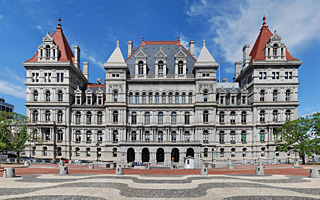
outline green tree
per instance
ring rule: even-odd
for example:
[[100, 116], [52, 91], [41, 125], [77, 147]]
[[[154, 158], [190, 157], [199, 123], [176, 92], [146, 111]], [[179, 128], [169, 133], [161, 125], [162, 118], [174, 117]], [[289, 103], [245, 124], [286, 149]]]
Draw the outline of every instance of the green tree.
[[4, 111], [2, 111], [0, 115], [0, 152], [7, 151], [10, 149], [10, 136], [9, 138], [10, 130], [9, 119], [12, 118], [12, 113], [8, 113]]
[[319, 113], [315, 113], [315, 114], [304, 117], [299, 117], [298, 119], [284, 123], [277, 131], [277, 134], [275, 134], [275, 141], [277, 148], [277, 150], [285, 152], [293, 151], [294, 152], [298, 152], [300, 157], [304, 165], [306, 156], [311, 156], [312, 154], [320, 143], [319, 136], [319, 132], [320, 128], [319, 123], [320, 122]]

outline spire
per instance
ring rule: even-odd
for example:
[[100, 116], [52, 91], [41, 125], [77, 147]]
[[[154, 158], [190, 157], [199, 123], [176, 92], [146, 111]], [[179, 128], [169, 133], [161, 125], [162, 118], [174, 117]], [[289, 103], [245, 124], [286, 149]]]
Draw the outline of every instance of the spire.
[[205, 40], [203, 40], [203, 48], [205, 45]]
[[214, 58], [212, 56], [207, 48], [205, 44], [205, 40], [203, 40], [203, 45], [197, 61], [197, 63], [206, 63], [215, 62]]
[[266, 24], [266, 20], [265, 22], [266, 18], [264, 14], [263, 19], [262, 29], [266, 28], [267, 30], [268, 28], [268, 26]]
[[125, 64], [125, 61], [121, 52], [120, 48], [119, 41], [117, 41], [117, 45], [111, 56], [109, 58], [107, 62], [105, 63], [108, 64]]
[[60, 15], [58, 21], [59, 21], [57, 29], [61, 29], [61, 20]]

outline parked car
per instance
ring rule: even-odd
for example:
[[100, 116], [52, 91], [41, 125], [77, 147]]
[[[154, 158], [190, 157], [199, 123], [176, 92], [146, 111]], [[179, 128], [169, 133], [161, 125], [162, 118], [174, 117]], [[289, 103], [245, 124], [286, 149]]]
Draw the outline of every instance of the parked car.
[[59, 161], [63, 161], [64, 163], [68, 163], [70, 161], [68, 159], [64, 158], [59, 158]]

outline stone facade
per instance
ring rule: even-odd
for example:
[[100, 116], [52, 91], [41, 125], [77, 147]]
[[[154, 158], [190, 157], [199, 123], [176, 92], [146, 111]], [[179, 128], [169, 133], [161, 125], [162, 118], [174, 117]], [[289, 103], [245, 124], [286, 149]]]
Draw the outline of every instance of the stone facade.
[[80, 48], [76, 45], [73, 54], [64, 35], [59, 21], [57, 29], [51, 36], [47, 33], [34, 57], [24, 63], [27, 73], [26, 85], [27, 89], [27, 99], [26, 104], [30, 130], [36, 130], [43, 140], [42, 144], [31, 144], [31, 148], [26, 148], [26, 153], [38, 157], [66, 157], [70, 159], [80, 159], [119, 162], [117, 163], [145, 162], [168, 165], [172, 163], [183, 167], [184, 157], [191, 156], [195, 157], [195, 166], [199, 167], [202, 162], [210, 162], [214, 160], [225, 160], [280, 159], [294, 158], [293, 154], [275, 152], [273, 132], [286, 121], [297, 118], [298, 98], [298, 70], [302, 62], [291, 56], [281, 38], [276, 32], [272, 34], [264, 22], [256, 42], [249, 54], [249, 45], [243, 46], [243, 61], [235, 62], [235, 78], [233, 82], [217, 82], [216, 73], [219, 66], [207, 49], [204, 41], [198, 60], [194, 56], [194, 41], [190, 41], [189, 51], [178, 41], [143, 41], [139, 47], [134, 50], [132, 41], [128, 41], [128, 58], [124, 59], [118, 43], [116, 48], [104, 66], [106, 73], [104, 85], [99, 78], [96, 83], [88, 83], [88, 63], [83, 62], [83, 74], [80, 68]]

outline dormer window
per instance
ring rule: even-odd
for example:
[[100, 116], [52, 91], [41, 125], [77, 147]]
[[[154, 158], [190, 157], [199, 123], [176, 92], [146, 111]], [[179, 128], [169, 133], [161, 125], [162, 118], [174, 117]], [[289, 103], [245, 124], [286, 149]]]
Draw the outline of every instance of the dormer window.
[[91, 96], [88, 96], [87, 99], [87, 105], [91, 105], [92, 104], [92, 100]]
[[49, 58], [51, 57], [51, 51], [50, 53], [51, 50], [49, 45], [47, 45], [46, 48], [46, 57]]
[[180, 60], [178, 63], [178, 74], [183, 74], [183, 61]]
[[53, 39], [49, 34], [49, 31], [46, 36], [43, 39], [43, 44], [41, 44], [38, 48], [38, 61], [46, 62], [47, 61], [58, 61], [58, 59], [60, 52], [57, 45], [55, 43]]
[[162, 75], [163, 73], [163, 61], [159, 61], [158, 64], [158, 74]]
[[277, 54], [278, 44], [274, 44], [273, 47], [273, 56], [277, 56]]
[[139, 70], [138, 74], [140, 75], [144, 74], [143, 69], [143, 61], [139, 61], [138, 66], [138, 72]]
[[81, 104], [81, 98], [82, 97], [78, 96], [76, 98], [76, 104], [79, 105]]

